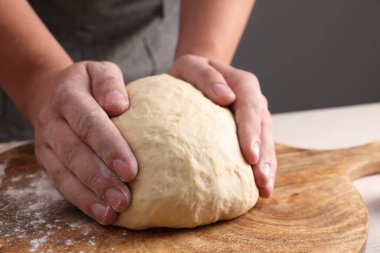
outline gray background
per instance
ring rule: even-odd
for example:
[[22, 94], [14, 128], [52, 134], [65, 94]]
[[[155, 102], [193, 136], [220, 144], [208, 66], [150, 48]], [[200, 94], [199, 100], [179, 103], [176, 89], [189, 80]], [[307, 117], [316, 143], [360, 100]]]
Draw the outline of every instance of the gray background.
[[328, 107], [375, 102], [380, 102], [380, 0], [257, 0], [254, 10], [233, 63], [236, 66], [250, 71], [256, 74], [260, 81], [263, 92], [269, 100], [270, 111], [274, 113]]

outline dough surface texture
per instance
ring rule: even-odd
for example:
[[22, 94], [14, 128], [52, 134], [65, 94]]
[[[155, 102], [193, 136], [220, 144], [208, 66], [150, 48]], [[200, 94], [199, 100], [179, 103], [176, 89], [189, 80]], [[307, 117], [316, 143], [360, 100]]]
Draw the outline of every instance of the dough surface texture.
[[138, 230], [155, 227], [189, 228], [212, 223], [221, 220], [228, 220], [239, 216], [250, 210], [258, 200], [258, 192], [250, 165], [246, 163], [241, 153], [238, 142], [235, 123], [232, 113], [228, 110], [215, 104], [190, 84], [165, 74], [138, 79], [128, 85], [127, 89], [131, 107], [124, 114], [112, 119], [131, 148], [138, 162], [139, 170], [137, 177], [129, 184], [132, 194], [132, 203], [126, 211], [120, 214], [115, 224], [116, 225]]

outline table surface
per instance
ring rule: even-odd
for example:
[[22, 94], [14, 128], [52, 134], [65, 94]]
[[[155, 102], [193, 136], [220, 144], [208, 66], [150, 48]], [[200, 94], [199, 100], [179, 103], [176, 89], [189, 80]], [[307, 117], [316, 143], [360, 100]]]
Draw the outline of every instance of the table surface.
[[[273, 115], [274, 134], [275, 142], [283, 144], [298, 147], [312, 149], [333, 149], [349, 147], [360, 145], [375, 141], [380, 139], [380, 103], [314, 110], [277, 114]], [[369, 232], [366, 251], [368, 253], [380, 252], [380, 240], [378, 240], [380, 233], [380, 186], [380, 175], [375, 175], [356, 180], [354, 184], [361, 194], [368, 208], [370, 221]], [[0, 153], [15, 146], [24, 144], [26, 142], [11, 142], [13, 143], [0, 144]]]
[[[316, 110], [277, 114], [273, 115], [274, 137], [276, 142], [292, 146], [311, 149], [334, 149], [350, 147], [364, 144], [380, 140], [380, 133], [379, 129], [380, 123], [380, 103], [368, 104]], [[356, 180], [354, 183], [361, 195], [368, 208], [370, 222], [368, 239], [366, 249], [366, 253], [380, 252], [380, 175], [375, 175]]]

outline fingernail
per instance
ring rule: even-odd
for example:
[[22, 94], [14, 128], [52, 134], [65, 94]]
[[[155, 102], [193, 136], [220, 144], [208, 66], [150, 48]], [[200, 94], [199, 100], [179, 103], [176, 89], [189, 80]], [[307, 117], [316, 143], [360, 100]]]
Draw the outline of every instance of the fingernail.
[[111, 208], [107, 205], [97, 202], [96, 202], [91, 205], [91, 210], [92, 214], [96, 217], [98, 221], [100, 221], [101, 224], [104, 224], [105, 221], [107, 216], [110, 209]]
[[137, 169], [134, 160], [131, 160], [131, 162], [129, 165], [125, 162], [121, 160], [117, 159], [118, 160], [114, 160], [113, 165], [113, 169], [123, 182], [130, 182], [135, 177], [137, 173]]
[[111, 206], [115, 211], [120, 212], [124, 210], [128, 205], [129, 203], [129, 199], [127, 194], [125, 192], [125, 194], [115, 189], [111, 188], [106, 190], [105, 195], [104, 195], [106, 200]]
[[216, 83], [218, 84], [214, 84], [212, 88], [214, 94], [218, 97], [225, 96], [229, 94], [230, 92], [231, 91], [227, 88], [226, 84]]
[[127, 99], [123, 96], [123, 94], [118, 91], [113, 91], [106, 93], [104, 99], [104, 106], [107, 107], [110, 105], [114, 106], [116, 105], [122, 108], [123, 109], [124, 109], [129, 106], [128, 105]]
[[260, 146], [259, 142], [255, 141], [252, 143], [252, 147], [251, 147], [253, 155], [255, 160], [253, 162], [255, 165], [258, 161], [260, 156]]

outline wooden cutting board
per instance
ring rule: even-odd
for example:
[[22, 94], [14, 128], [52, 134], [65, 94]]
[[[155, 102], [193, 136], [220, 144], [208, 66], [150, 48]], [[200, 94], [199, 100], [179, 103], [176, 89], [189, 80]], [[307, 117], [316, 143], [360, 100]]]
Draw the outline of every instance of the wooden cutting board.
[[315, 151], [292, 148], [277, 145], [279, 167], [276, 185], [273, 197], [268, 199], [260, 199], [257, 205], [245, 215], [235, 219], [193, 229], [154, 229], [138, 232], [111, 226], [100, 226], [88, 218], [67, 202], [57, 193], [36, 161], [33, 153], [33, 145], [29, 144], [0, 154], [0, 176], [2, 180], [0, 188], [0, 252], [221, 252], [359, 252], [364, 251], [367, 236], [368, 224], [367, 210], [359, 194], [351, 183], [353, 179], [380, 172], [380, 142], [356, 148], [333, 151]]

